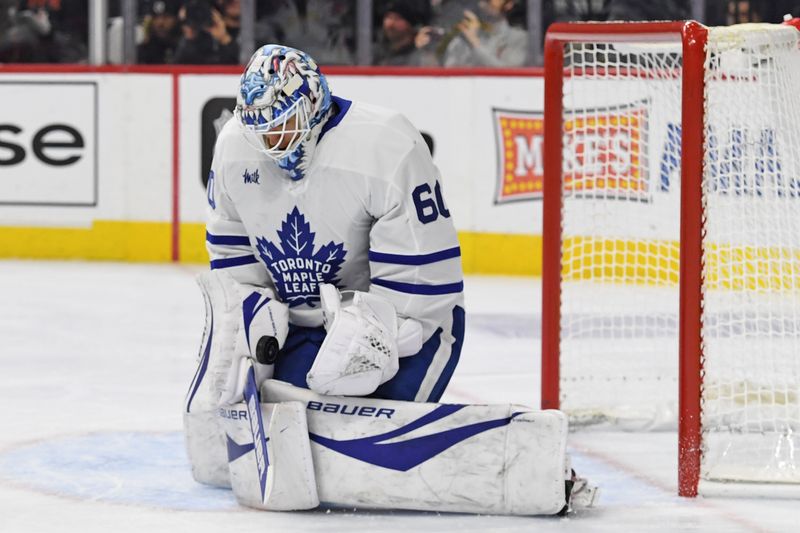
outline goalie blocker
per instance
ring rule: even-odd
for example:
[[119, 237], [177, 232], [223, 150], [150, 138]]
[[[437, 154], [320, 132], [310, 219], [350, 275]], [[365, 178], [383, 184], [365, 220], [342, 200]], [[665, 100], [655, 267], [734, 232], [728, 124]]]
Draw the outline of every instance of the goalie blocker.
[[[518, 405], [448, 405], [320, 395], [276, 380], [267, 380], [262, 384], [260, 412], [254, 409], [258, 395], [255, 391], [245, 392], [246, 402], [220, 408], [227, 444], [231, 485], [238, 501], [246, 506], [270, 510], [294, 510], [315, 508], [319, 502], [349, 507], [527, 515], [548, 515], [563, 512], [573, 480], [566, 453], [567, 421], [560, 411], [530, 411]], [[580, 484], [584, 505], [591, 505], [597, 492]]]

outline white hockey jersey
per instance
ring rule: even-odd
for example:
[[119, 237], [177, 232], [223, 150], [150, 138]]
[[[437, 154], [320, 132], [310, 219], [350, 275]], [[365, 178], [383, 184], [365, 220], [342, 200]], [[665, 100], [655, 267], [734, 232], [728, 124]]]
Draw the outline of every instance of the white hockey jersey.
[[332, 283], [342, 290], [352, 289], [373, 292], [392, 301], [400, 318], [411, 317], [422, 323], [424, 340], [440, 342], [432, 366], [442, 367], [430, 375], [434, 381], [445, 365], [456, 365], [449, 356], [453, 343], [459, 351], [464, 325], [463, 300], [463, 277], [458, 240], [443, 194], [440, 175], [419, 132], [398, 112], [333, 97], [340, 111], [325, 124], [312, 160], [304, 178], [293, 182], [274, 162], [249, 145], [234, 118], [224, 126], [217, 141], [208, 186], [207, 244], [212, 269], [225, 268], [240, 282], [271, 288], [277, 297], [290, 306], [290, 323], [314, 328], [322, 325], [319, 297], [319, 283]]

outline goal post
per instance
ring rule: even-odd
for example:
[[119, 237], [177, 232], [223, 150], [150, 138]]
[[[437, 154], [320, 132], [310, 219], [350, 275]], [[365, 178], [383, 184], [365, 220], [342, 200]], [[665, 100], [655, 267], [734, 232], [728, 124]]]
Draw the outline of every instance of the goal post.
[[695, 497], [700, 480], [800, 483], [800, 465], [793, 462], [794, 433], [800, 428], [800, 54], [795, 28], [765, 24], [712, 28], [690, 21], [643, 23], [557, 23], [550, 26], [545, 43], [545, 96], [542, 306], [542, 408], [563, 408], [576, 425], [610, 424], [635, 429], [678, 427], [679, 443], [679, 494]]

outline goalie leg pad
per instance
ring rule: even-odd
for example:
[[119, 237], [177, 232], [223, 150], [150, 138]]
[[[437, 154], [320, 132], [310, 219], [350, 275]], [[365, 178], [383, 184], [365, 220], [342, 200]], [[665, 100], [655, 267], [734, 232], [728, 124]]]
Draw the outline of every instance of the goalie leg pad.
[[305, 406], [298, 402], [286, 402], [278, 404], [259, 404], [266, 434], [258, 443], [254, 442], [254, 434], [249, 421], [255, 414], [244, 402], [221, 409], [226, 435], [226, 445], [231, 486], [238, 502], [249, 507], [267, 510], [300, 510], [316, 508], [319, 504], [306, 422]]
[[529, 515], [557, 514], [565, 505], [565, 475], [567, 419], [560, 411], [533, 411], [517, 405], [452, 405], [324, 396], [274, 380], [267, 380], [262, 386], [262, 399], [268, 402], [300, 401], [305, 406], [318, 491], [320, 500], [331, 504], [367, 508]]
[[[218, 409], [220, 405], [241, 401], [247, 354], [251, 352], [252, 340], [264, 335], [274, 336], [281, 344], [285, 340], [288, 329], [288, 311], [285, 305], [270, 298], [266, 290], [239, 284], [225, 271], [211, 270], [198, 276], [197, 281], [205, 300], [206, 320], [198, 368], [188, 392], [183, 413], [187, 450], [194, 478], [199, 482], [216, 486], [229, 487], [224, 433], [218, 418]], [[254, 367], [258, 379], [262, 380], [272, 376], [272, 365], [263, 365], [255, 363]]]
[[206, 311], [206, 320], [198, 368], [187, 394], [183, 417], [188, 456], [195, 480], [201, 483], [224, 487], [229, 487], [224, 435], [218, 419], [217, 410], [235, 355], [235, 340], [240, 333], [238, 317], [235, 311], [240, 302], [237, 295], [227, 288], [231, 283], [214, 270], [198, 276], [197, 281], [204, 298]]
[[221, 427], [217, 411], [183, 412], [184, 431], [188, 457], [191, 465], [192, 476], [199, 483], [220, 487], [230, 488], [230, 485], [223, 429]]

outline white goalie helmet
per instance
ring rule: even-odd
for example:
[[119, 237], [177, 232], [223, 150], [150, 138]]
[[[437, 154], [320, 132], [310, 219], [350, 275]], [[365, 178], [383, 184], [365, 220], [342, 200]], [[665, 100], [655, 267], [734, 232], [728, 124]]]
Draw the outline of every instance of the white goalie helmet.
[[239, 123], [244, 129], [245, 137], [252, 146], [272, 159], [295, 180], [302, 179], [315, 149], [320, 132], [331, 111], [331, 96], [326, 79], [313, 59], [304, 52], [285, 46], [272, 44], [263, 46], [253, 54], [241, 78], [235, 115]]

